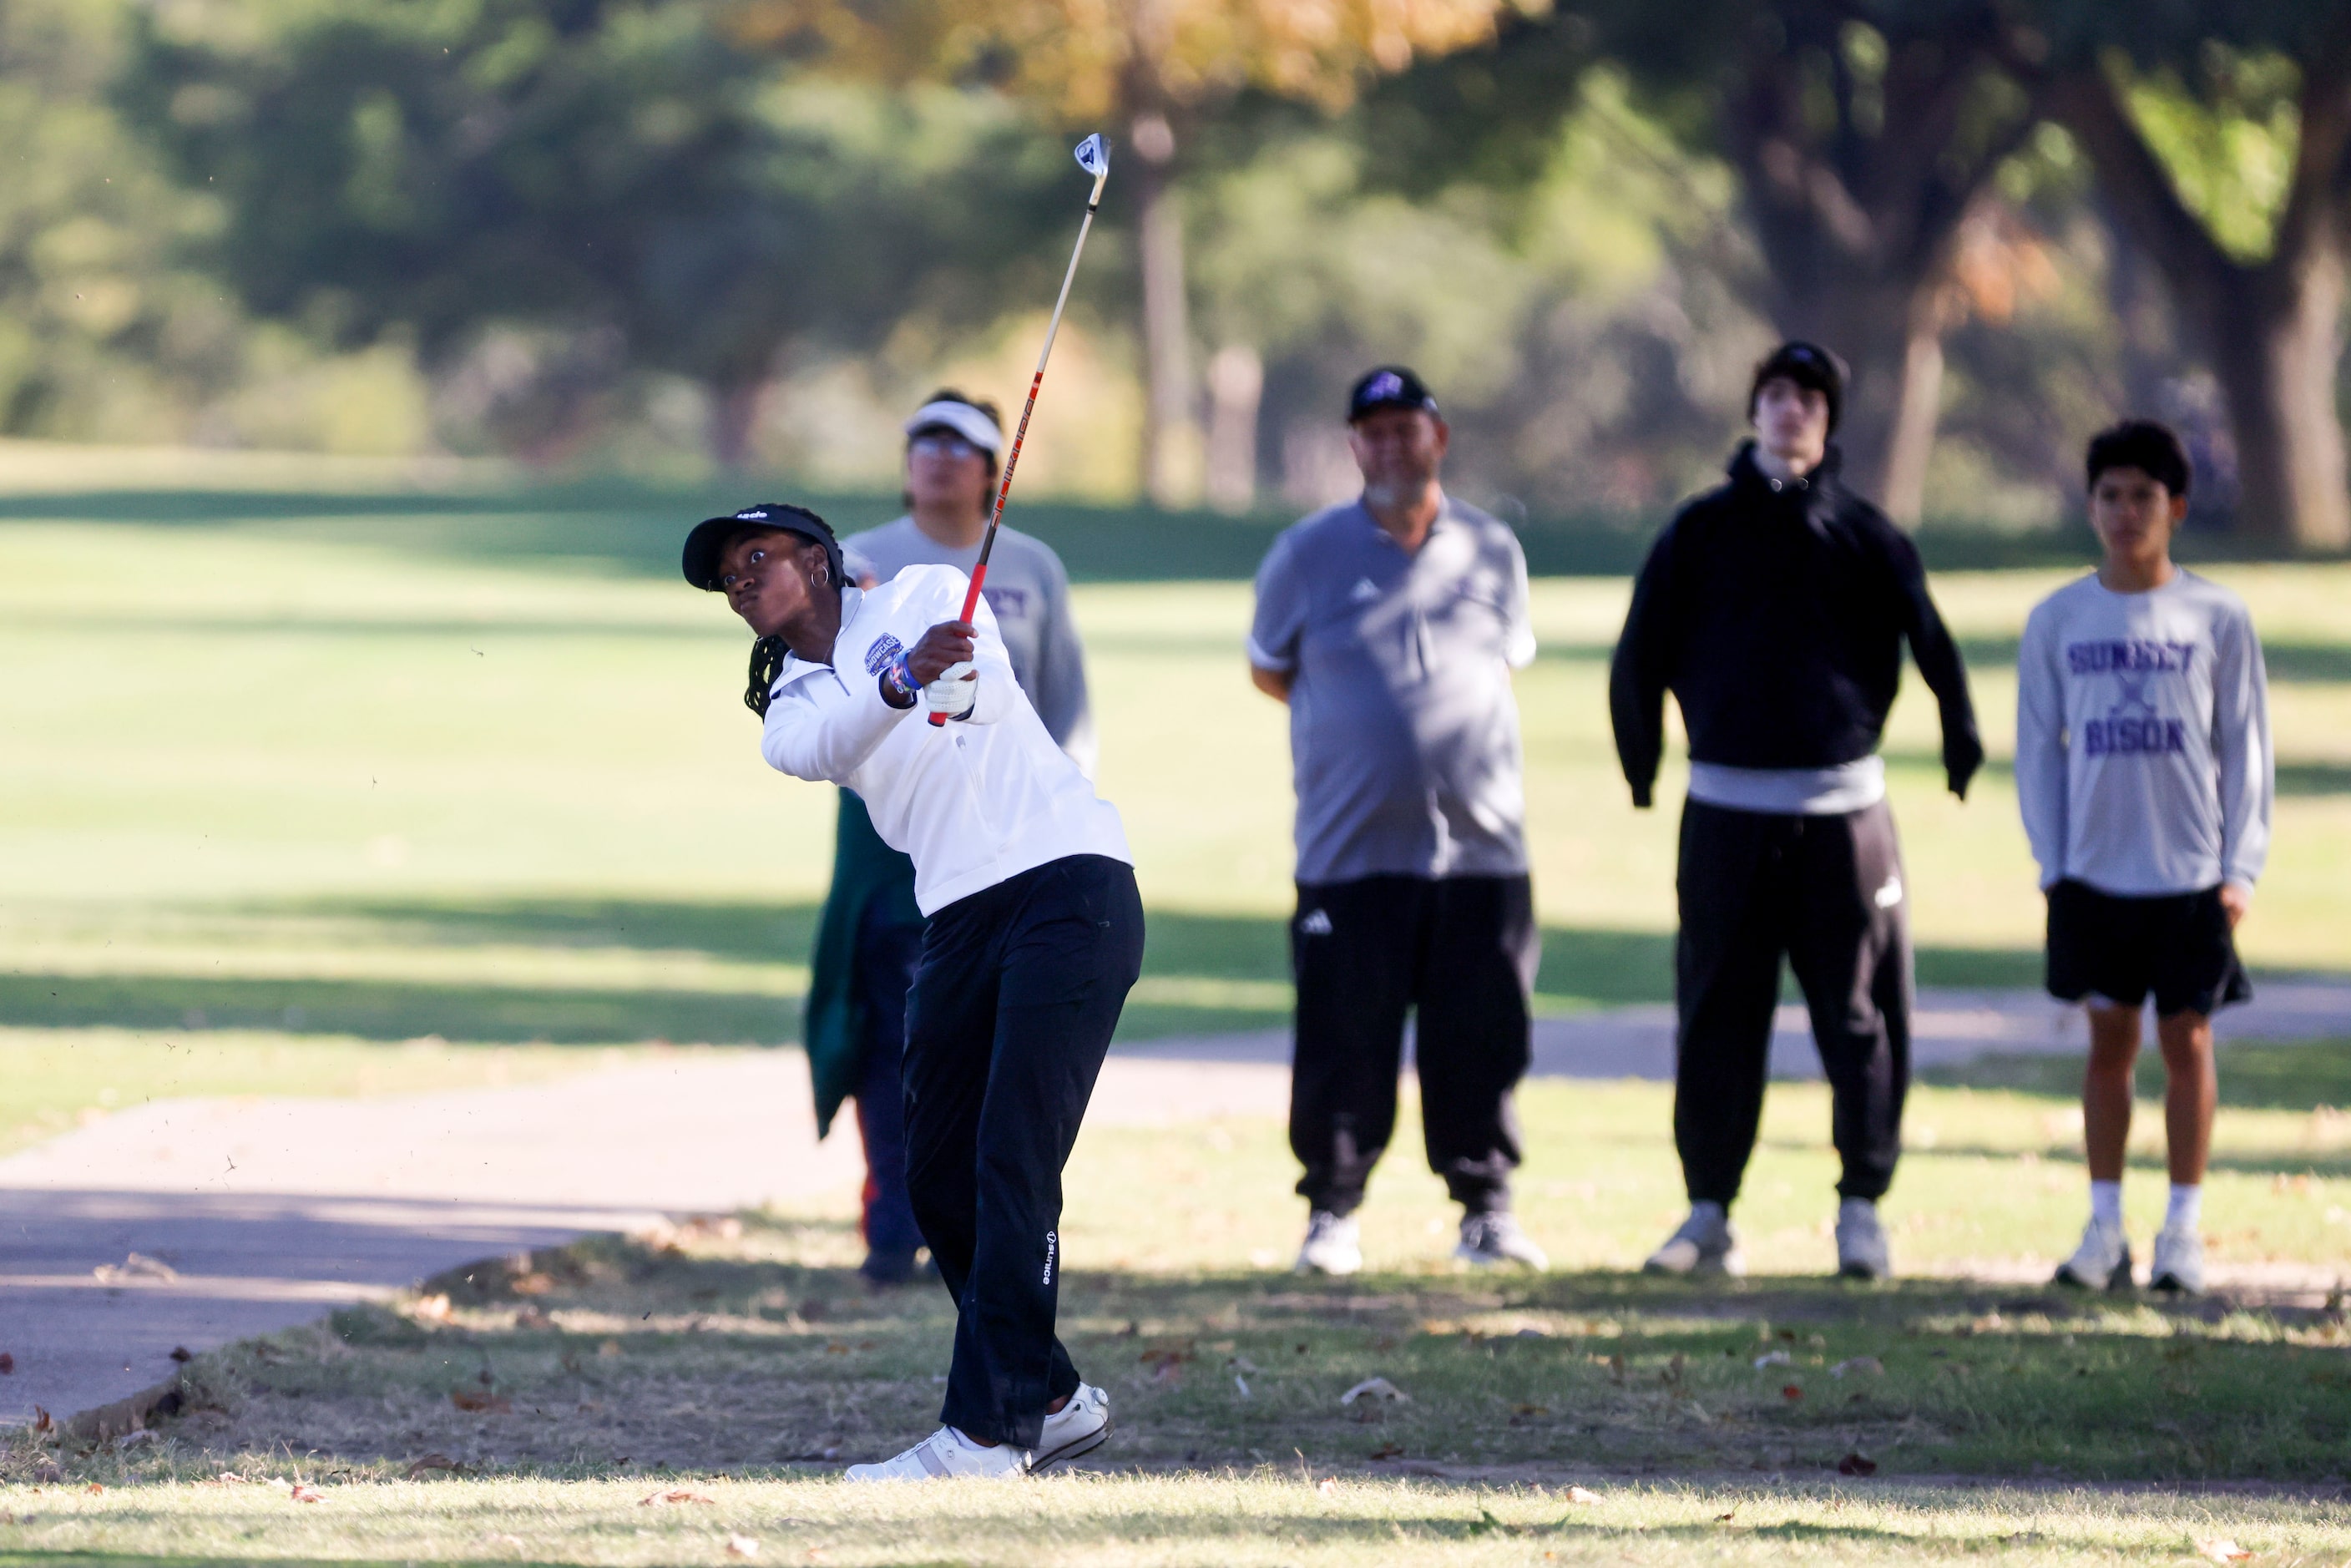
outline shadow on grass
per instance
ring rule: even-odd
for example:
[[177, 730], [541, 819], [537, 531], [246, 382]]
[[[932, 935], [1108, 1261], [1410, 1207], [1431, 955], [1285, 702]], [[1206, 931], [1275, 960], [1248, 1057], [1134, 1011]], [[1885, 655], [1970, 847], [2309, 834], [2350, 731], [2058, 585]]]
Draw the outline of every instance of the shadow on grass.
[[[236, 1028], [398, 1041], [435, 1035], [450, 1040], [592, 1044], [652, 1040], [769, 1045], [798, 1040], [801, 1005], [797, 997], [710, 990], [529, 985], [527, 964], [515, 984], [483, 984], [476, 979], [254, 978], [132, 974], [0, 974], [0, 1024], [24, 1027]], [[758, 964], [805, 964], [820, 915], [816, 904], [603, 899], [325, 901], [188, 910], [172, 940], [207, 944], [220, 952], [267, 951], [274, 943], [350, 947], [617, 949]], [[1284, 1027], [1290, 1019], [1287, 998], [1273, 1002], [1265, 989], [1290, 982], [1286, 920], [1163, 911], [1150, 912], [1144, 976], [1173, 985], [1129, 1000], [1121, 1040]], [[1547, 997], [1599, 1007], [1671, 1001], [1673, 937], [1655, 932], [1549, 927], [1537, 988]], [[1928, 948], [1918, 953], [1919, 982], [1938, 987], [2027, 987], [2038, 981], [2040, 956], [2029, 950]], [[1256, 994], [1218, 993], [1216, 982], [1256, 982]], [[1182, 988], [1197, 981], [1199, 1000], [1187, 1000]]]
[[[1331, 1281], [1254, 1272], [1080, 1272], [1061, 1285], [1061, 1333], [1083, 1375], [1113, 1393], [1121, 1435], [1102, 1462], [1164, 1473], [1276, 1465], [1459, 1481], [1560, 1465], [1827, 1475], [1856, 1447], [1893, 1474], [2294, 1480], [2341, 1476], [2351, 1426], [2351, 1373], [2341, 1366], [2338, 1313], [2206, 1301], [2178, 1307], [1942, 1281], [1861, 1288], [1790, 1278], [1708, 1285], [1609, 1273], [1525, 1277], [1391, 1275]], [[934, 1424], [953, 1325], [947, 1297], [935, 1285], [873, 1294], [844, 1266], [856, 1246], [841, 1227], [748, 1217], [658, 1243], [602, 1239], [454, 1270], [425, 1284], [450, 1301], [449, 1319], [419, 1321], [371, 1306], [339, 1311], [329, 1325], [218, 1353], [199, 1369], [249, 1391], [238, 1411], [189, 1420], [175, 1436], [211, 1453], [310, 1452], [396, 1469], [424, 1451], [478, 1455], [475, 1473], [599, 1474], [624, 1465], [773, 1470], [888, 1453]], [[1376, 1375], [1411, 1396], [1396, 1404], [1341, 1405], [1342, 1392]], [[511, 1412], [454, 1409], [450, 1390], [493, 1386]]]
[[[2351, 1040], [2285, 1044], [2222, 1041], [2216, 1052], [2220, 1101], [2223, 1106], [2309, 1112], [2318, 1107], [2351, 1108]], [[1964, 1064], [1931, 1067], [1920, 1071], [1917, 1080], [1928, 1084], [2006, 1090], [2045, 1096], [2070, 1103], [2080, 1098], [2082, 1056], [2018, 1055], [1988, 1056]], [[2165, 1072], [2158, 1052], [2143, 1049], [2136, 1068], [2135, 1092], [2141, 1102], [2160, 1102], [2165, 1089]]]

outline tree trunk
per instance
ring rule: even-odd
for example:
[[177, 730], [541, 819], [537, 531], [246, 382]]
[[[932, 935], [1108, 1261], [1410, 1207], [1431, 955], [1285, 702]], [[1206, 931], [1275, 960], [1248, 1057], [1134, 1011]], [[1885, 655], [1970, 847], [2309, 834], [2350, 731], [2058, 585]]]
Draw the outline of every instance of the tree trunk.
[[1207, 494], [1209, 504], [1220, 512], [1236, 515], [1247, 512], [1254, 503], [1257, 474], [1257, 434], [1263, 384], [1263, 362], [1254, 348], [1238, 344], [1223, 347], [1209, 361], [1207, 378], [1211, 407], [1207, 455]]
[[2340, 193], [2351, 134], [2351, 47], [2338, 47], [2304, 64], [2296, 165], [2270, 257], [2255, 264], [2231, 258], [2188, 208], [2102, 68], [2087, 66], [2055, 78], [2044, 96], [2052, 113], [2086, 150], [2123, 227], [2160, 272], [2176, 308], [2210, 363], [2227, 401], [2238, 465], [2238, 530], [2251, 537], [2298, 549], [2339, 549], [2351, 545], [2351, 494], [2346, 494], [2346, 443], [2335, 404], [2335, 379], [2342, 350], [2345, 248]]
[[2236, 450], [2239, 488], [2238, 531], [2275, 545], [2335, 550], [2351, 545], [2351, 489], [2346, 489], [2346, 442], [2335, 407], [2335, 373], [2343, 350], [2338, 327], [2344, 294], [2341, 259], [2331, 246], [2321, 258], [2289, 279], [2271, 266], [2245, 271], [2205, 308], [2201, 334], [2212, 348], [2213, 370], [2226, 398]]
[[1872, 287], [1858, 287], [1787, 302], [1777, 317], [1782, 329], [1828, 347], [1845, 358], [1852, 374], [1835, 441], [1844, 460], [1844, 479], [1855, 490], [1876, 502], [1896, 522], [1915, 527], [1923, 514], [1928, 465], [1936, 437], [1944, 362], [1942, 345], [1944, 285], [1938, 271], [1935, 277], [1880, 279]]
[[1180, 214], [1171, 187], [1176, 139], [1165, 117], [1153, 110], [1136, 117], [1130, 136], [1138, 159], [1138, 249], [1143, 300], [1143, 351], [1145, 402], [1143, 440], [1144, 488], [1154, 504], [1170, 508], [1194, 506], [1199, 497], [1200, 441], [1193, 409], [1184, 243]]
[[713, 382], [705, 388], [708, 400], [707, 441], [710, 457], [722, 467], [732, 472], [744, 468], [749, 455], [752, 437], [770, 384], [765, 377]]

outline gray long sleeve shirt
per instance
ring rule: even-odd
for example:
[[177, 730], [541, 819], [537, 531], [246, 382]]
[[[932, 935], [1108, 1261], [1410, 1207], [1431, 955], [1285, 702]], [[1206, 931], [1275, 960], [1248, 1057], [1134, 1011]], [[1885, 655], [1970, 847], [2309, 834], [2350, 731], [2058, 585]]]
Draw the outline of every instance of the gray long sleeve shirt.
[[[982, 594], [995, 616], [1018, 683], [1056, 743], [1092, 778], [1097, 757], [1097, 744], [1090, 713], [1082, 650], [1070, 607], [1067, 572], [1050, 547], [1009, 527], [1000, 527]], [[853, 575], [869, 567], [877, 582], [887, 582], [909, 566], [945, 564], [969, 574], [977, 561], [978, 547], [952, 549], [925, 534], [909, 516], [847, 538], [841, 542]]]
[[2022, 814], [2044, 888], [2069, 878], [2116, 895], [2142, 896], [2199, 892], [2226, 883], [2252, 885], [2262, 871], [2269, 841], [2274, 772], [2262, 653], [2246, 607], [2237, 594], [2181, 569], [2163, 587], [2139, 594], [2110, 591], [2093, 575], [2060, 590], [2036, 606], [2027, 622], [2019, 655], [2016, 781]]

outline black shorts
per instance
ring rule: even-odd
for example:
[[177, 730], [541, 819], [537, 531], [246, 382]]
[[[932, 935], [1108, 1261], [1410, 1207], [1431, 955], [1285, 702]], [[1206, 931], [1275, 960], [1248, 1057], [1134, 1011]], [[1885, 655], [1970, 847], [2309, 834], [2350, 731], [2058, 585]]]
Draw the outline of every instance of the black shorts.
[[2159, 1017], [2189, 1012], [2209, 1016], [2220, 1007], [2250, 999], [2252, 988], [2236, 953], [2218, 886], [2191, 894], [2143, 896], [2116, 895], [2071, 879], [2059, 882], [2048, 894], [2046, 985], [2051, 995], [2068, 1002], [2086, 999], [2137, 1008], [2152, 991]]

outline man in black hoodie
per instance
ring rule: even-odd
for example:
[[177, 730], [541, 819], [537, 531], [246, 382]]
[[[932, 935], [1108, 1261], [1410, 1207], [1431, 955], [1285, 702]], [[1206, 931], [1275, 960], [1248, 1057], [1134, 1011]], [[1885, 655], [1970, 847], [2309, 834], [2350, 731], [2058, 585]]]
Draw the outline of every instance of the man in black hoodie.
[[1676, 1135], [1692, 1214], [1647, 1263], [1652, 1272], [1740, 1272], [1744, 1267], [1728, 1216], [1757, 1134], [1783, 955], [1802, 985], [1834, 1103], [1833, 1137], [1843, 1164], [1836, 1235], [1840, 1274], [1878, 1279], [1890, 1268], [1876, 1203], [1891, 1184], [1907, 1084], [1912, 973], [1899, 849], [1876, 746], [1898, 684], [1904, 639], [1939, 706], [1948, 786], [1960, 798], [1982, 757], [1960, 657], [1929, 596], [1917, 547], [1876, 507], [1840, 483], [1833, 434], [1844, 389], [1841, 364], [1813, 344], [1787, 343], [1757, 367], [1749, 409], [1757, 434], [1732, 459], [1728, 484], [1688, 503], [1658, 538], [1642, 569], [1611, 671], [1611, 705], [1616, 744], [1636, 808], [1649, 808], [1663, 747], [1663, 695], [1674, 693], [1689, 737], [1691, 774], [1679, 841]]

